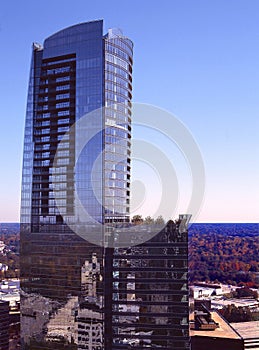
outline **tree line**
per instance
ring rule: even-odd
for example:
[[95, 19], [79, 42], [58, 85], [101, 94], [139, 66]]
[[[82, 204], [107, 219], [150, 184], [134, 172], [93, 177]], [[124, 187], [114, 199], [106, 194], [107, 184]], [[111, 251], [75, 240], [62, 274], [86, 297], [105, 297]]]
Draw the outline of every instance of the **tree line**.
[[[247, 225], [239, 226], [239, 228], [230, 224], [225, 225], [221, 224], [193, 224], [189, 229], [189, 274], [191, 283], [197, 281], [218, 282], [242, 286], [253, 287], [258, 286], [259, 266], [258, 260], [259, 242], [259, 235], [254, 234], [256, 227]], [[7, 245], [8, 250], [0, 255], [0, 262], [9, 266], [8, 272], [0, 272], [0, 278], [19, 277], [19, 245], [20, 241], [19, 232], [19, 227], [13, 226], [8, 231], [8, 223], [4, 228], [4, 232], [0, 230], [0, 239]], [[161, 215], [154, 219], [150, 215], [144, 218], [140, 215], [134, 215], [131, 221], [133, 225], [144, 224], [148, 225], [153, 224], [165, 225], [166, 221]]]

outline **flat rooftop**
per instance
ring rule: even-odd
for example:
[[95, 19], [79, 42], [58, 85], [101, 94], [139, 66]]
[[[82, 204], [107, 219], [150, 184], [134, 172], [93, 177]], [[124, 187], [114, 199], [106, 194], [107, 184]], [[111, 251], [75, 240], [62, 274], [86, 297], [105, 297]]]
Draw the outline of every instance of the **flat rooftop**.
[[211, 305], [214, 307], [221, 307], [230, 305], [234, 304], [237, 307], [241, 306], [242, 307], [246, 307], [244, 306], [251, 307], [259, 307], [259, 303], [256, 299], [248, 298], [239, 299], [235, 298], [231, 299], [222, 299], [224, 298], [219, 299], [213, 298], [211, 301]]
[[[214, 337], [223, 338], [240, 339], [240, 337], [238, 333], [230, 326], [230, 324], [225, 321], [217, 312], [213, 311], [211, 311], [211, 316], [214, 321], [219, 324], [219, 328], [217, 328], [214, 330], [206, 330], [208, 331], [202, 330], [190, 330], [190, 336], [201, 336]], [[194, 318], [194, 313], [190, 313], [190, 321], [195, 319]]]
[[259, 336], [259, 321], [248, 321], [250, 322], [246, 322], [232, 323], [231, 324], [240, 335], [241, 337], [245, 339], [252, 338], [258, 338]]

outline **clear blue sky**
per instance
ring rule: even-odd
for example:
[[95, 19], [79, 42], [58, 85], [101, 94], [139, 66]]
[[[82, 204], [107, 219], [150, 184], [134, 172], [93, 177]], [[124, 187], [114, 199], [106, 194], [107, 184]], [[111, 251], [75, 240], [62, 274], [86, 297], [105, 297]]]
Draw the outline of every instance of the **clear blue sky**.
[[1, 53], [0, 57], [1, 81], [0, 87], [1, 105], [0, 152], [1, 163], [0, 186], [1, 199], [0, 204], [0, 221], [19, 221], [19, 211], [23, 134], [32, 41], [42, 42], [46, 37], [65, 27], [81, 22], [103, 18], [105, 22], [105, 28], [118, 27], [134, 41], [134, 101], [149, 103], [168, 110], [179, 118], [193, 134], [202, 152], [206, 169], [206, 190], [204, 202], [198, 221], [211, 222], [258, 222], [259, 212], [259, 62], [259, 0], [172, 0], [92, 1], [79, 0], [73, 1], [56, 0], [32, 1], [5, 0], [0, 3], [0, 41]]

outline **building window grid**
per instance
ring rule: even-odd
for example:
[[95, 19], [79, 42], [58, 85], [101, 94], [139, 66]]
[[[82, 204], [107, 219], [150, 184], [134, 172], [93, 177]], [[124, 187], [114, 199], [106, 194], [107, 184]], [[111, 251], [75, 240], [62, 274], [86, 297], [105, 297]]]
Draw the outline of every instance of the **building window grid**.
[[[70, 115], [70, 111], [59, 111], [57, 115], [57, 124], [52, 124], [50, 129], [41, 127], [51, 125], [50, 124], [50, 120], [54, 113], [53, 104], [60, 99], [67, 99], [70, 100], [56, 105], [56, 108], [66, 106], [70, 103], [71, 98], [70, 94], [57, 94], [53, 100], [53, 96], [58, 89], [60, 82], [71, 80], [71, 75], [75, 73], [73, 67], [55, 67], [55, 62], [52, 62], [52, 66], [51, 70], [42, 73], [40, 84], [48, 84], [52, 88], [45, 87], [45, 89], [41, 91], [42, 97], [42, 101], [48, 101], [50, 105], [42, 107], [51, 111], [47, 113], [38, 113], [34, 125], [42, 128], [39, 130], [41, 134], [50, 134], [50, 136], [45, 136], [41, 138], [35, 138], [35, 147], [38, 151], [50, 148], [50, 144], [45, 142], [53, 141], [56, 145], [62, 135], [55, 136], [56, 133], [63, 134], [68, 130], [69, 125], [65, 127], [65, 124], [71, 124], [71, 120], [65, 119], [59, 119], [65, 115]], [[33, 201], [33, 210], [34, 214], [42, 211], [45, 205], [42, 201], [48, 200], [52, 195], [50, 183], [49, 182], [49, 187], [45, 189], [40, 189], [39, 194], [43, 195], [38, 197], [35, 187], [33, 197], [35, 198], [43, 198], [39, 201]], [[50, 160], [46, 158], [44, 161], [34, 161], [34, 170], [36, 173], [36, 168], [40, 169], [44, 166], [48, 172], [50, 165]], [[51, 78], [52, 73], [59, 74], [65, 74], [70, 73], [70, 77], [64, 76]], [[62, 158], [57, 160], [60, 163], [69, 165], [70, 161], [66, 158]], [[45, 157], [47, 153], [35, 153], [35, 158]], [[55, 211], [52, 207], [55, 202], [50, 202], [50, 207], [48, 211], [49, 213]], [[44, 122], [37, 122], [41, 117], [50, 119]], [[47, 224], [48, 220], [45, 216], [45, 219], [40, 221]], [[47, 77], [43, 78], [44, 73], [49, 75]], [[59, 91], [66, 90], [62, 86]], [[38, 174], [45, 174], [41, 170]], [[41, 107], [38, 106], [38, 111], [41, 111]], [[47, 182], [51, 181], [50, 175]], [[50, 219], [49, 223], [54, 222], [56, 222]], [[63, 126], [58, 127], [58, 123]], [[66, 188], [71, 187], [66, 184]], [[42, 179], [39, 182], [44, 183]], [[67, 83], [66, 88], [69, 87]], [[36, 130], [34, 134], [37, 134]], [[62, 188], [61, 184], [59, 187]]]

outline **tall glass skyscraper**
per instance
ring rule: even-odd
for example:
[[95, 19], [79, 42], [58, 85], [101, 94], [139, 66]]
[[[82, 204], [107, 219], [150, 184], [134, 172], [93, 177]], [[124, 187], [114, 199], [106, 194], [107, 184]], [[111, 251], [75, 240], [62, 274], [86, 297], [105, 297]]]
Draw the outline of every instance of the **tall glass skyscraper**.
[[[109, 30], [108, 34], [103, 35], [103, 21], [94, 21], [66, 28], [45, 40], [44, 46], [33, 44], [33, 48], [26, 120], [24, 152], [21, 222], [28, 225], [27, 229], [34, 231], [53, 229], [53, 225], [62, 224], [65, 218], [70, 219], [78, 216], [74, 202], [74, 190], [78, 193], [80, 200], [94, 220], [100, 223], [126, 221], [129, 215], [129, 187], [132, 85], [132, 42], [118, 30]], [[86, 129], [80, 130], [81, 123], [75, 124], [74, 133], [66, 134], [71, 126], [91, 111], [96, 111], [84, 125]], [[92, 138], [85, 146], [78, 158], [78, 141], [89, 132]], [[93, 171], [94, 163], [99, 155], [98, 164]], [[121, 199], [114, 203], [114, 196]], [[58, 144], [64, 140], [58, 149]], [[54, 188], [50, 183], [55, 183]], [[55, 210], [58, 205], [59, 211]]]
[[[99, 20], [69, 27], [47, 38], [43, 45], [33, 43], [25, 131], [21, 210], [21, 329], [22, 349], [74, 349], [85, 350], [154, 349], [189, 349], [188, 318], [188, 249], [187, 218], [183, 217], [175, 222], [171, 221], [165, 226], [132, 226], [129, 222], [131, 150], [132, 42], [118, 30], [113, 29], [104, 35], [103, 22]], [[145, 236], [145, 240], [138, 239]]]
[[[103, 328], [105, 284], [104, 272], [105, 252], [104, 247], [108, 225], [129, 222], [129, 204], [132, 78], [132, 65], [133, 43], [118, 30], [111, 29], [104, 36], [102, 20], [79, 24], [62, 30], [46, 39], [43, 46], [37, 43], [33, 43], [26, 118], [22, 185], [21, 218], [21, 285], [23, 294], [22, 301], [22, 339], [24, 348], [51, 347], [56, 342], [54, 348], [72, 345], [77, 342], [74, 321], [68, 321], [69, 317], [74, 320], [82, 297], [87, 295], [98, 311], [94, 310], [87, 314], [87, 318], [97, 319], [98, 327]], [[91, 349], [102, 349], [102, 337], [96, 336], [96, 346], [92, 345]], [[80, 311], [78, 317], [85, 317]]]

